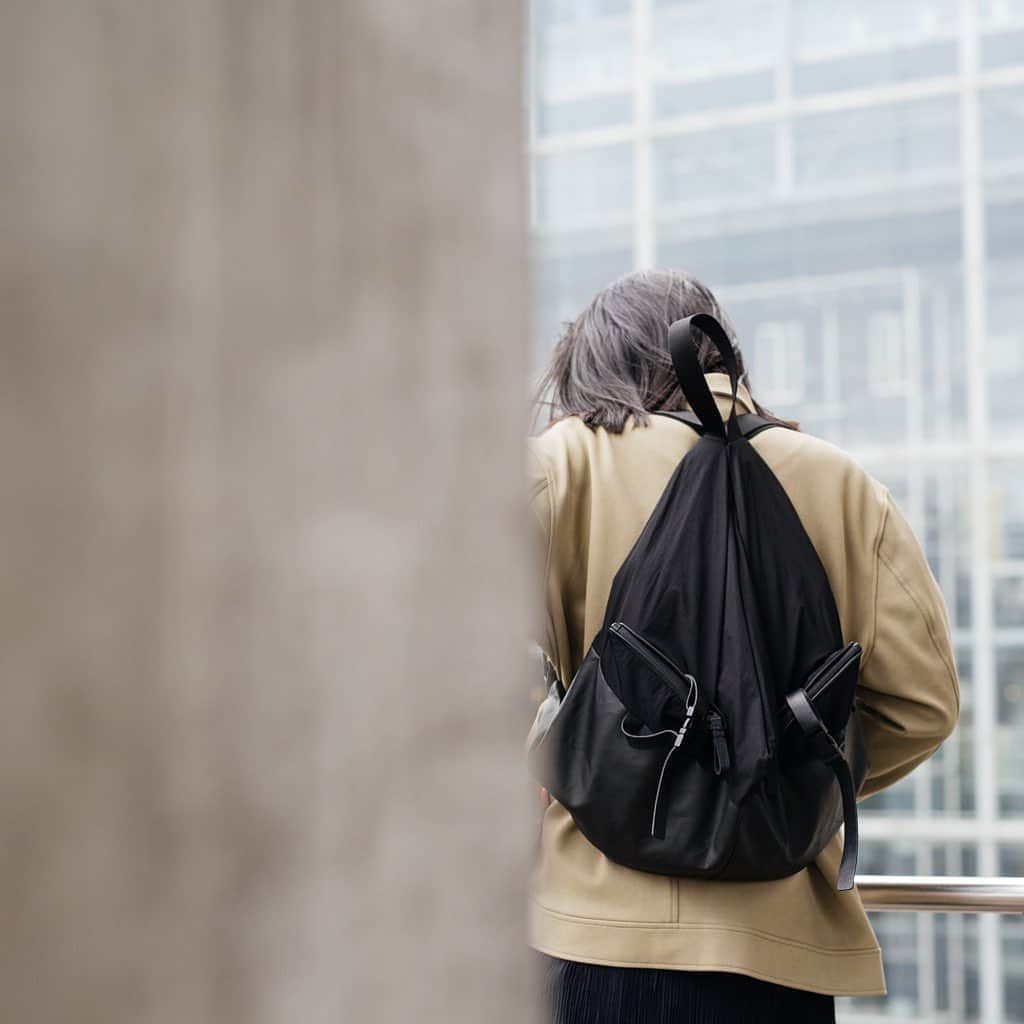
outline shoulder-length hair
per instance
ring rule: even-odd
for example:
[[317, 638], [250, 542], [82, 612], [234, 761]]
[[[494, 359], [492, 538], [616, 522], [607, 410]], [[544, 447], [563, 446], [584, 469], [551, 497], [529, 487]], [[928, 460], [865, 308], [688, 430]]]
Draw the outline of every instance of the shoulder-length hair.
[[[613, 433], [621, 432], [631, 416], [637, 425], [648, 426], [650, 412], [680, 410], [686, 404], [672, 365], [667, 343], [668, 327], [673, 321], [698, 313], [709, 313], [721, 323], [733, 344], [742, 382], [750, 392], [750, 381], [731, 321], [711, 291], [694, 277], [678, 271], [648, 270], [626, 274], [602, 289], [567, 328], [557, 343], [537, 390], [537, 403], [549, 407], [549, 423], [577, 415], [591, 428], [602, 427]], [[704, 372], [727, 372], [717, 348], [698, 330], [698, 357]], [[799, 429], [795, 422], [780, 419], [754, 401], [756, 412], [792, 429]]]

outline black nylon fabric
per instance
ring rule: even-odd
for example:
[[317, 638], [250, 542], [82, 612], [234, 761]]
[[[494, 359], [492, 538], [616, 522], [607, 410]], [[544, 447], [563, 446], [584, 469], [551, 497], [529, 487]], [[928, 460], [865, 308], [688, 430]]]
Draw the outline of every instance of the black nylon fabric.
[[[612, 859], [642, 870], [682, 876], [753, 879], [785, 877], [813, 861], [845, 820], [854, 840], [841, 869], [840, 887], [851, 886], [856, 850], [854, 794], [868, 770], [854, 697], [860, 654], [857, 644], [844, 645], [840, 622], [825, 570], [785, 491], [748, 439], [773, 424], [753, 415], [711, 418], [707, 393], [692, 405], [705, 410], [705, 422], [685, 413], [670, 413], [703, 435], [681, 461], [612, 584], [603, 625], [563, 700], [556, 695], [532, 754], [536, 774], [555, 797], [569, 809], [582, 832]], [[687, 398], [708, 385], [677, 337], [672, 353]], [[804, 689], [811, 709], [801, 726], [787, 706], [787, 694]], [[729, 344], [717, 322], [702, 316], [697, 326], [717, 329], [716, 344]]]
[[[792, 661], [792, 644], [776, 658], [768, 657], [758, 618], [761, 599], [756, 587], [760, 555], [767, 550], [756, 535], [746, 543], [731, 510], [734, 492], [744, 485], [733, 465], [748, 454], [761, 461], [744, 438], [727, 446], [716, 438], [705, 435], [680, 463], [636, 544], [613, 581], [604, 626], [618, 621], [627, 622], [676, 664], [697, 678], [699, 698], [719, 708], [730, 728], [732, 769], [727, 778], [733, 800], [740, 801], [764, 776], [776, 745], [772, 712], [787, 692], [776, 675], [769, 675], [773, 660]], [[649, 705], [650, 674], [635, 671], [610, 645], [615, 643], [605, 633], [597, 647], [607, 682], [625, 706], [634, 710], [651, 730], [662, 728], [663, 718], [655, 717]], [[783, 532], [771, 548], [784, 564], [792, 565], [799, 553], [789, 550], [788, 536]], [[824, 640], [828, 654], [840, 640], [829, 629]], [[785, 514], [774, 508], [775, 529]], [[776, 586], [782, 573], [772, 572]], [[778, 605], [773, 619], [782, 617]]]

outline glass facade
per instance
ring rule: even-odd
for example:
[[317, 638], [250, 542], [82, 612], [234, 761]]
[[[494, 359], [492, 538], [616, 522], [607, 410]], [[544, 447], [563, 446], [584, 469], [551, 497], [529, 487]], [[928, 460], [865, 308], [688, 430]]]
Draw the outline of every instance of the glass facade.
[[[963, 688], [962, 725], [933, 761], [863, 807], [864, 873], [1024, 874], [1024, 339], [1024, 0], [534, 0], [531, 17], [529, 109], [536, 292], [535, 363], [539, 367], [567, 321], [612, 277], [639, 266], [671, 266], [689, 270], [716, 289], [736, 324], [760, 400], [849, 450], [894, 492], [920, 537], [949, 604]], [[990, 916], [887, 914], [873, 918], [888, 961], [889, 997], [843, 1004], [843, 1020], [1024, 1022], [1024, 923]]]

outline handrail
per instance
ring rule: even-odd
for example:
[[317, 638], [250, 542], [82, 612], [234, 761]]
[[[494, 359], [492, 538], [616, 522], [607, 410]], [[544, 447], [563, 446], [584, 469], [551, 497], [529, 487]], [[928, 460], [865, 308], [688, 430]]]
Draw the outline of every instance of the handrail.
[[992, 877], [898, 876], [880, 876], [868, 875], [857, 877], [857, 887], [866, 908], [875, 911], [919, 911], [1018, 914], [1024, 913], [1024, 879]]

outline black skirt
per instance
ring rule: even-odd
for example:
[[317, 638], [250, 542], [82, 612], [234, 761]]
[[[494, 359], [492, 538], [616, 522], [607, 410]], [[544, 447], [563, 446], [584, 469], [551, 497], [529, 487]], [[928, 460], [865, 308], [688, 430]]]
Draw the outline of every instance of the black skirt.
[[599, 966], [541, 956], [545, 1005], [552, 1024], [784, 1024], [835, 1024], [834, 997], [780, 986], [739, 974]]

